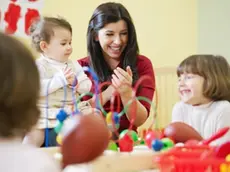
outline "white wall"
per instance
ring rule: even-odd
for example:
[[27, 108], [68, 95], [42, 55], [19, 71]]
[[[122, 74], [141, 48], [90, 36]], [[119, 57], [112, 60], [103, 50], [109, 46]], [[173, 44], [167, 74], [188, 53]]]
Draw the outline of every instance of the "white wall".
[[197, 0], [198, 6], [198, 49], [198, 53], [210, 53], [219, 54], [225, 56], [228, 60], [230, 63], [230, 0]]

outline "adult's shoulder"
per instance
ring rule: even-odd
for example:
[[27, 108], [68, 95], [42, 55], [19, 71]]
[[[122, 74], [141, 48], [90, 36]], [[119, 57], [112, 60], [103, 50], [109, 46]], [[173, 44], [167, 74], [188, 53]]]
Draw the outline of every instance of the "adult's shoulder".
[[87, 56], [88, 57], [84, 57], [77, 60], [80, 65], [83, 66], [89, 66], [89, 57]]
[[152, 64], [151, 60], [147, 57], [143, 55], [138, 55], [137, 58], [137, 68], [140, 75], [145, 74], [150, 74], [154, 75], [153, 65]]
[[148, 63], [149, 65], [149, 62], [152, 66], [152, 63], [150, 59], [146, 56], [142, 55], [138, 55], [137, 58], [137, 63]]

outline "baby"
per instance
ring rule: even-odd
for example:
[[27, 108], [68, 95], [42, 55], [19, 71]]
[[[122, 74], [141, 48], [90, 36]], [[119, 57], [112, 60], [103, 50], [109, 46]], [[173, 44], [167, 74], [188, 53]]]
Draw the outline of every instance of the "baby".
[[[32, 132], [28, 134], [24, 141], [26, 143], [31, 143], [37, 146], [42, 146], [44, 143], [44, 129], [48, 127], [49, 129], [49, 146], [56, 146], [56, 134], [54, 131], [54, 127], [57, 125], [56, 116], [60, 110], [63, 106], [64, 103], [65, 105], [64, 109], [70, 114], [73, 109], [73, 93], [75, 98], [80, 94], [89, 92], [93, 83], [91, 81], [84, 72], [83, 69], [77, 61], [73, 61], [69, 58], [72, 52], [72, 28], [69, 22], [64, 19], [60, 18], [48, 17], [44, 17], [39, 20], [32, 25], [31, 30], [32, 44], [35, 49], [40, 53], [40, 57], [36, 61], [37, 66], [39, 70], [40, 76], [41, 87], [40, 100], [38, 104], [41, 110], [41, 117], [37, 126]], [[88, 102], [83, 102], [83, 109], [92, 109]], [[84, 113], [88, 113], [90, 111], [81, 111]], [[46, 111], [48, 107], [48, 115]]]

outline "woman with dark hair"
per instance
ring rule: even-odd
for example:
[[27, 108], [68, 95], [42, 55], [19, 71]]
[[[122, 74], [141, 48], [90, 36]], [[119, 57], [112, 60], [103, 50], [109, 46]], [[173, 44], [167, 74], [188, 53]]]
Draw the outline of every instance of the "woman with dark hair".
[[[110, 2], [108, 3], [104, 3], [98, 6], [94, 12], [89, 22], [87, 34], [87, 44], [88, 56], [77, 61], [83, 66], [87, 66], [93, 69], [97, 75], [100, 83], [111, 81], [112, 84], [100, 92], [102, 99], [102, 104], [106, 112], [110, 112], [110, 101], [114, 91], [118, 91], [121, 101], [121, 109], [132, 99], [132, 86], [133, 88], [139, 78], [145, 75], [149, 76], [152, 80], [144, 80], [141, 85], [136, 94], [136, 96], [143, 96], [152, 101], [155, 88], [155, 77], [151, 61], [146, 57], [139, 54], [137, 39], [135, 28], [130, 15], [126, 8], [122, 4]], [[120, 118], [120, 122], [119, 133], [130, 126], [130, 121], [133, 117], [135, 112], [135, 118], [133, 122], [133, 130], [136, 130], [138, 126], [142, 125], [146, 120], [149, 114], [150, 108], [150, 104], [146, 102], [135, 99], [128, 107], [125, 115]], [[116, 110], [118, 106], [115, 102], [114, 109]]]

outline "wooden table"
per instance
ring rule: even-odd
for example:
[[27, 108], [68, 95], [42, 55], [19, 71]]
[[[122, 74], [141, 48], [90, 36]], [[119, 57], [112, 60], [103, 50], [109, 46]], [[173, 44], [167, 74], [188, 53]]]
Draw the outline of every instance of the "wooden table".
[[[69, 166], [64, 169], [63, 172], [141, 172], [139, 171], [145, 172], [149, 171], [154, 172], [159, 170], [156, 170], [156, 164], [153, 163], [153, 157], [159, 154], [150, 150], [144, 146], [137, 146], [139, 147], [135, 147], [133, 152], [129, 153], [120, 152], [116, 152], [107, 150], [99, 157], [93, 161], [89, 163], [79, 164]], [[60, 151], [58, 147], [53, 147], [49, 148], [42, 148], [45, 152], [49, 153], [52, 156], [60, 163], [61, 163], [61, 156]]]

